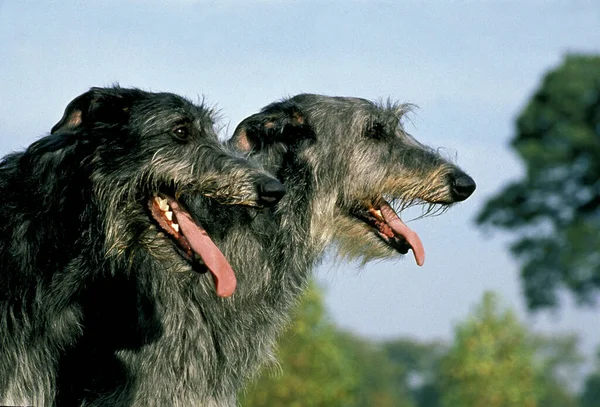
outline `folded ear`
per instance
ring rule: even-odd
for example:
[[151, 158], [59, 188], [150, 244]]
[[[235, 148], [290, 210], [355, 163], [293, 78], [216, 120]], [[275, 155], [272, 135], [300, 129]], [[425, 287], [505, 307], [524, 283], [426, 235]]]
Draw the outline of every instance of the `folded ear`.
[[128, 90], [122, 89], [117, 87], [111, 88], [99, 88], [95, 87], [74, 99], [68, 104], [60, 121], [52, 127], [51, 134], [67, 131], [75, 131], [79, 129], [91, 126], [97, 123], [117, 124], [127, 122], [129, 115], [129, 111], [133, 99], [129, 96]]
[[296, 104], [289, 100], [287, 101], [274, 103], [266, 107], [262, 111], [243, 120], [236, 128], [232, 137], [228, 143], [240, 151], [257, 153], [263, 150], [275, 147], [283, 152], [291, 149], [300, 142], [307, 140], [314, 140], [314, 133], [305, 116]]

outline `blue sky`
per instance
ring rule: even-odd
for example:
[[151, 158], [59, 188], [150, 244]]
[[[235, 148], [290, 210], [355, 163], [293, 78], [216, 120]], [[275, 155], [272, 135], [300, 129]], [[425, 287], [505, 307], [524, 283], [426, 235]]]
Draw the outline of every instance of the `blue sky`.
[[301, 92], [359, 96], [370, 99], [389, 98], [414, 103], [421, 107], [406, 126], [418, 140], [435, 147], [441, 147], [478, 181], [478, 189], [472, 198], [440, 217], [421, 219], [409, 224], [423, 239], [427, 256], [425, 267], [417, 268], [411, 255], [400, 261], [371, 264], [358, 271], [356, 265], [322, 263], [318, 275], [327, 288], [327, 303], [335, 320], [343, 327], [373, 338], [388, 338], [400, 335], [426, 340], [451, 338], [454, 324], [465, 318], [485, 290], [494, 290], [532, 326], [542, 332], [579, 332], [584, 350], [589, 353], [600, 341], [600, 317], [597, 310], [577, 310], [566, 297], [565, 307], [558, 312], [527, 317], [521, 298], [517, 266], [506, 249], [510, 236], [500, 233], [487, 234], [474, 227], [473, 218], [485, 200], [523, 170], [508, 147], [515, 118], [547, 70], [558, 65], [567, 52], [600, 52], [600, 4], [595, 0], [552, 1], [408, 1], [162, 0], [60, 1], [0, 0], [0, 155], [22, 148], [48, 131], [58, 121], [67, 102], [90, 87], [118, 83], [150, 90], [170, 91], [194, 98], [203, 96], [222, 110], [223, 137], [242, 119], [272, 101]]

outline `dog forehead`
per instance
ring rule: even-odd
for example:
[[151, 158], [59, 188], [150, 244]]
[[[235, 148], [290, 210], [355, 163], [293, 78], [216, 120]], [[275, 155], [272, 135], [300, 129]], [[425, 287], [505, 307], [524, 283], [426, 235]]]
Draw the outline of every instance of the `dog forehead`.
[[353, 97], [320, 95], [316, 94], [300, 94], [291, 99], [300, 109], [303, 112], [310, 116], [337, 115], [343, 115], [364, 110], [369, 110], [375, 107], [373, 103], [365, 99]]
[[197, 105], [186, 99], [178, 95], [167, 93], [159, 93], [155, 94], [151, 94], [146, 98], [140, 100], [135, 103], [133, 108], [142, 114], [161, 119], [166, 122], [181, 121], [191, 122], [202, 127], [207, 126], [212, 126], [214, 121], [212, 110], [207, 108], [203, 105]]
[[312, 94], [304, 94], [296, 96], [292, 99], [297, 105], [302, 113], [313, 123], [321, 123], [328, 126], [337, 121], [348, 126], [352, 126], [355, 131], [369, 126], [373, 123], [380, 123], [388, 127], [394, 128], [398, 125], [400, 117], [403, 113], [399, 107], [404, 105], [397, 104], [389, 102], [386, 104], [357, 97], [335, 96], [331, 96]]
[[150, 109], [178, 110], [182, 111], [193, 110], [193, 104], [189, 101], [178, 95], [170, 93], [149, 93], [146, 97], [139, 100], [139, 106], [146, 106]]

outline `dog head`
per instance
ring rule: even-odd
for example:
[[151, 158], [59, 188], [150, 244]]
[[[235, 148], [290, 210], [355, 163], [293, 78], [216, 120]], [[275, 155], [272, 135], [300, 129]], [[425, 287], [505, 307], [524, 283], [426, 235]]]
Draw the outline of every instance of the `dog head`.
[[[285, 193], [284, 186], [258, 165], [245, 159], [243, 155], [220, 144], [214, 128], [214, 111], [171, 93], [155, 93], [134, 89], [112, 88], [93, 88], [70, 102], [59, 122], [52, 128], [51, 135], [31, 146], [28, 152], [53, 171], [62, 170], [70, 172], [69, 182], [62, 182], [60, 187], [72, 194], [86, 194], [81, 189], [88, 190], [92, 197], [78, 197], [97, 206], [110, 254], [123, 256], [142, 245], [172, 270], [185, 271], [192, 269], [210, 270], [217, 285], [217, 293], [221, 296], [231, 295], [235, 287], [235, 277], [227, 261], [197, 219], [207, 216], [189, 211], [187, 203], [199, 196], [206, 197], [225, 205], [241, 205], [260, 208], [274, 206]], [[194, 211], [209, 210], [207, 206], [194, 205]]]
[[364, 99], [303, 94], [267, 106], [258, 113], [247, 118], [238, 125], [229, 143], [238, 149], [258, 158], [290, 189], [288, 200], [293, 201], [299, 193], [309, 197], [312, 236], [319, 241], [326, 243], [333, 239], [338, 243], [341, 255], [366, 259], [386, 257], [412, 249], [419, 265], [424, 263], [424, 250], [418, 235], [406, 226], [398, 215], [401, 210], [414, 205], [425, 205], [425, 214], [442, 212], [451, 204], [466, 199], [475, 190], [475, 182], [465, 173], [438, 152], [420, 143], [405, 131], [401, 120], [411, 109], [411, 105], [391, 103], [374, 103]]

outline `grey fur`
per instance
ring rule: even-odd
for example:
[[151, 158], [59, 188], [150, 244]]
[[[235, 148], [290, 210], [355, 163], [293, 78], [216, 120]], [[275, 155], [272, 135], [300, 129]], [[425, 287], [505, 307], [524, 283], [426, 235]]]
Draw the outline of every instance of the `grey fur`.
[[[327, 247], [334, 247], [336, 253], [344, 258], [366, 261], [375, 258], [394, 258], [402, 255], [379, 238], [372, 227], [348, 214], [362, 204], [377, 203], [386, 195], [399, 208], [423, 203], [427, 213], [442, 211], [454, 202], [468, 198], [475, 188], [473, 180], [457, 167], [440, 156], [436, 151], [421, 144], [404, 131], [400, 121], [411, 106], [394, 104], [378, 105], [359, 98], [338, 98], [316, 95], [300, 95], [271, 105], [240, 123], [229, 143], [261, 163], [285, 185], [287, 192], [273, 212], [250, 213], [245, 209], [212, 205], [209, 219], [199, 219], [212, 233], [223, 235], [220, 245], [236, 271], [239, 279], [239, 288], [226, 306], [206, 303], [202, 305], [209, 326], [214, 327], [202, 337], [210, 337], [219, 350], [202, 354], [209, 359], [198, 364], [214, 382], [213, 394], [234, 394], [266, 362], [271, 361], [276, 338], [287, 322], [293, 306], [305, 287], [315, 265], [319, 263]], [[207, 205], [203, 197], [194, 202], [201, 208]]]
[[[236, 405], [236, 395], [261, 367], [272, 359], [275, 341], [287, 322], [293, 307], [327, 248], [333, 246], [341, 257], [366, 261], [375, 258], [394, 258], [409, 249], [399, 241], [394, 249], [378, 235], [376, 230], [355, 216], [363, 216], [370, 205], [381, 206], [384, 195], [397, 208], [423, 203], [427, 205], [427, 212], [442, 210], [455, 201], [466, 199], [476, 187], [471, 178], [435, 151], [420, 144], [403, 130], [399, 120], [408, 109], [406, 105], [379, 105], [358, 98], [337, 98], [315, 95], [300, 95], [271, 105], [240, 123], [229, 143], [274, 174], [286, 187], [287, 193], [275, 208], [264, 210], [224, 205], [214, 198], [195, 194], [184, 199], [189, 211], [219, 246], [236, 272], [238, 287], [230, 298], [216, 298], [210, 278], [195, 273], [165, 244], [149, 247], [144, 235], [129, 234], [122, 250], [117, 250], [111, 260], [116, 266], [99, 280], [80, 307], [64, 308], [76, 323], [82, 313], [99, 310], [87, 331], [68, 354], [59, 371], [59, 391], [87, 406], [185, 406], [232, 407]], [[125, 264], [131, 257], [136, 268], [125, 273]], [[158, 254], [159, 261], [146, 255], [145, 247]], [[120, 230], [125, 230], [128, 223], [124, 218]], [[103, 341], [94, 341], [95, 335], [102, 335]], [[118, 214], [113, 211], [108, 219], [113, 220]]]

